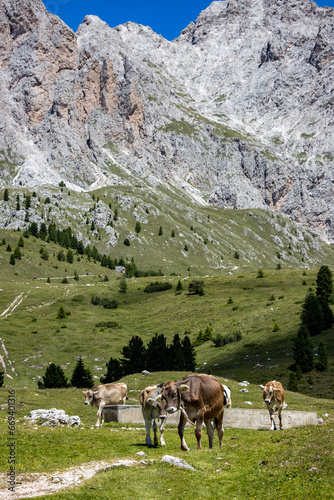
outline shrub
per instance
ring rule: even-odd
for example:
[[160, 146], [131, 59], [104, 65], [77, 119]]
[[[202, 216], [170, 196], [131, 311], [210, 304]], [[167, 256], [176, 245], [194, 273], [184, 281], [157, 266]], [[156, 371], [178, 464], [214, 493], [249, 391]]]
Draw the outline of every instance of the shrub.
[[123, 244], [126, 246], [130, 246], [130, 240], [127, 238], [125, 238]]
[[333, 275], [331, 271], [328, 266], [324, 265], [320, 267], [320, 268], [317, 274], [316, 283], [317, 284], [316, 291], [316, 296], [322, 301], [329, 302], [331, 295], [333, 291]]
[[2, 371], [0, 371], [0, 387], [4, 386], [3, 385], [4, 379], [4, 372]]
[[280, 328], [279, 326], [276, 322], [273, 327], [273, 331], [272, 329], [273, 332], [277, 332], [281, 329]]
[[168, 290], [172, 288], [172, 284], [168, 282], [159, 282], [155, 281], [157, 282], [152, 282], [145, 287], [144, 290], [145, 293], [150, 293], [164, 291]]
[[204, 282], [199, 280], [192, 280], [189, 284], [189, 294], [204, 294]]
[[232, 334], [232, 333], [224, 335], [218, 334], [214, 337], [212, 339], [213, 342], [215, 347], [222, 347], [226, 345], [227, 344], [237, 342], [241, 340], [242, 339], [242, 335], [241, 331], [237, 331], [237, 332]]

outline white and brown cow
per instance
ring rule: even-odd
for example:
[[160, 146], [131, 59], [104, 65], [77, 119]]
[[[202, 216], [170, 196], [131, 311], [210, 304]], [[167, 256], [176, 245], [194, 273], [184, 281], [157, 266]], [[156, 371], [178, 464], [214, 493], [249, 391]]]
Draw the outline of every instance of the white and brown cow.
[[84, 404], [98, 407], [96, 428], [100, 426], [100, 416], [101, 418], [101, 426], [104, 422], [104, 417], [103, 410], [106, 405], [114, 405], [125, 404], [127, 397], [127, 385], [124, 383], [108, 383], [110, 384], [101, 385], [97, 386], [92, 389], [85, 391], [84, 390], [85, 398]]
[[219, 441], [219, 445], [222, 446], [223, 433], [224, 391], [222, 385], [217, 378], [211, 375], [203, 374], [192, 374], [179, 380], [168, 382], [162, 385], [160, 394], [157, 399], [165, 400], [167, 413], [173, 413], [180, 409], [180, 418], [178, 430], [181, 441], [181, 449], [185, 451], [189, 449], [184, 438], [184, 428], [187, 421], [193, 424], [196, 422], [195, 431], [195, 435], [197, 439], [197, 449], [201, 449], [201, 438], [203, 421], [205, 423], [209, 439], [209, 448], [211, 449], [213, 444], [214, 430], [211, 422], [215, 420]]
[[263, 399], [267, 406], [270, 416], [271, 421], [271, 425], [270, 430], [276, 430], [276, 426], [274, 416], [274, 412], [277, 411], [281, 430], [283, 429], [282, 422], [282, 411], [285, 398], [285, 393], [283, 387], [281, 383], [274, 380], [269, 382], [265, 386], [261, 385], [260, 386], [263, 390]]
[[158, 439], [157, 434], [158, 422], [160, 419], [160, 442], [161, 446], [165, 446], [164, 434], [164, 430], [167, 418], [164, 401], [158, 402], [157, 399], [158, 395], [161, 394], [161, 388], [162, 384], [159, 385], [147, 387], [140, 393], [140, 397], [139, 399], [142, 406], [142, 412], [145, 424], [146, 432], [146, 444], [151, 447], [152, 443], [150, 432], [152, 425], [154, 436], [154, 445], [158, 446]]

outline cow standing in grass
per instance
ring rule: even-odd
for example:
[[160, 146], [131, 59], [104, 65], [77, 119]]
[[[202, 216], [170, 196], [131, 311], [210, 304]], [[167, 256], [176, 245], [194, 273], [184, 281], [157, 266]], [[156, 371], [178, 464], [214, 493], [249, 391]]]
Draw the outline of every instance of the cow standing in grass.
[[209, 439], [209, 448], [211, 449], [213, 444], [214, 430], [211, 422], [214, 421], [217, 429], [220, 447], [222, 445], [223, 433], [224, 391], [222, 385], [216, 377], [205, 374], [193, 374], [175, 382], [171, 381], [163, 384], [161, 393], [156, 400], [165, 401], [167, 413], [173, 413], [180, 409], [180, 418], [178, 430], [181, 441], [181, 449], [185, 451], [189, 449], [184, 438], [184, 428], [186, 423], [189, 422], [195, 426], [195, 435], [197, 439], [197, 449], [201, 449], [201, 444], [202, 424], [205, 422]]
[[146, 387], [140, 394], [140, 402], [142, 406], [142, 412], [145, 424], [146, 432], [146, 444], [151, 447], [152, 441], [150, 434], [151, 426], [152, 426], [154, 434], [154, 445], [158, 446], [158, 439], [157, 434], [158, 422], [160, 419], [160, 442], [161, 446], [165, 446], [164, 434], [164, 430], [167, 418], [166, 412], [164, 411], [165, 405], [165, 401], [159, 402], [156, 399], [161, 392], [161, 386], [156, 386]]
[[283, 387], [281, 383], [274, 380], [267, 383], [265, 386], [261, 385], [260, 386], [263, 390], [263, 399], [267, 406], [270, 416], [271, 421], [271, 425], [270, 430], [276, 430], [276, 426], [274, 416], [274, 412], [277, 411], [281, 430], [283, 429], [282, 422], [282, 411], [285, 398], [285, 393]]
[[101, 419], [101, 427], [104, 422], [104, 415], [103, 411], [105, 406], [110, 405], [116, 405], [125, 404], [127, 397], [127, 385], [124, 383], [111, 383], [109, 384], [101, 385], [97, 386], [90, 390], [84, 391], [85, 397], [84, 404], [98, 407], [96, 428], [100, 426], [100, 417]]

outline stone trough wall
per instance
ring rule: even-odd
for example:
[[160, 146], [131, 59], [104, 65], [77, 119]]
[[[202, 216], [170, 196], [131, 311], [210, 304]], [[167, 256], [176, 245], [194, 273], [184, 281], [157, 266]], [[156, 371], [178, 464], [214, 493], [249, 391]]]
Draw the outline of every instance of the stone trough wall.
[[[244, 409], [234, 408], [229, 408], [224, 410], [224, 427], [242, 428], [251, 429], [270, 429], [270, 416], [267, 410]], [[105, 422], [113, 421], [123, 423], [144, 424], [144, 422], [140, 405], [116, 405], [114, 406], [106, 406], [104, 410], [105, 412]], [[284, 429], [306, 425], [317, 425], [320, 423], [316, 412], [308, 412], [283, 410], [282, 419]], [[172, 424], [177, 425], [179, 421], [179, 412], [168, 416], [167, 420], [167, 424]], [[275, 415], [275, 421], [278, 428], [279, 424], [277, 415]]]

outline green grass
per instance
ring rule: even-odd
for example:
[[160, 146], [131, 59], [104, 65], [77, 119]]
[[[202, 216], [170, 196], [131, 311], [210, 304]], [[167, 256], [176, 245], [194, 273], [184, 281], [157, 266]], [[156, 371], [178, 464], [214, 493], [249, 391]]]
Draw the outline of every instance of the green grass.
[[[137, 498], [181, 498], [186, 492], [199, 498], [217, 498], [217, 491], [223, 491], [232, 498], [258, 498], [265, 499], [272, 496], [282, 499], [307, 497], [311, 494], [316, 499], [327, 498], [333, 487], [333, 457], [330, 436], [334, 429], [334, 404], [332, 400], [316, 399], [287, 391], [287, 401], [291, 410], [317, 411], [318, 415], [328, 414], [323, 426], [309, 426], [274, 432], [225, 428], [223, 447], [219, 449], [216, 435], [213, 450], [209, 451], [205, 429], [202, 438], [203, 451], [196, 450], [196, 441], [193, 428], [186, 428], [185, 435], [190, 451], [185, 453], [180, 450], [180, 440], [175, 426], [167, 425], [165, 436], [167, 447], [146, 447], [144, 425], [120, 424], [112, 422], [99, 429], [92, 428], [96, 419], [96, 409], [84, 405], [82, 391], [77, 389], [45, 390], [16, 389], [16, 473], [19, 477], [32, 478], [31, 474], [54, 473], [83, 464], [104, 460], [111, 463], [121, 459], [139, 459], [134, 455], [142, 450], [153, 463], [129, 468], [121, 467], [103, 470], [92, 479], [80, 486], [66, 489], [46, 498], [99, 498]], [[63, 427], [49, 428], [30, 424], [25, 418], [34, 408], [63, 408], [68, 415], [79, 415], [85, 427], [77, 429]], [[123, 379], [127, 382], [131, 397], [130, 403], [138, 403], [139, 392], [146, 384], [181, 377], [182, 373], [155, 373], [150, 377], [133, 375]], [[185, 471], [159, 462], [164, 454], [180, 457], [195, 468], [196, 472]], [[245, 397], [235, 381], [220, 379], [231, 387], [233, 406], [246, 408]], [[7, 437], [6, 407], [7, 389], [1, 390], [0, 432], [2, 436]], [[256, 386], [251, 384], [246, 398], [254, 401], [254, 407], [263, 408], [262, 391]], [[0, 450], [0, 472], [7, 472], [7, 450], [4, 445]], [[31, 478], [32, 494], [35, 487]], [[4, 486], [3, 479], [0, 488]]]

